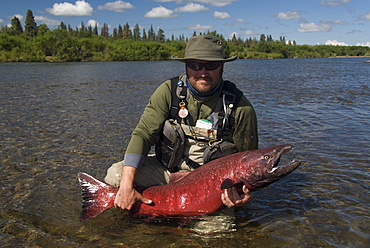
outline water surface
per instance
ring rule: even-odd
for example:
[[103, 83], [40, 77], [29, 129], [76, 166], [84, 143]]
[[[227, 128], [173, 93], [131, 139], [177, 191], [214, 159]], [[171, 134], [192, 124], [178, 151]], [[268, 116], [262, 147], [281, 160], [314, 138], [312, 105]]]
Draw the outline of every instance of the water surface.
[[76, 172], [83, 171], [100, 179], [104, 178], [106, 169], [113, 163], [121, 159], [131, 133], [139, 119], [149, 97], [162, 81], [183, 72], [183, 64], [175, 61], [149, 62], [57, 63], [53, 64], [41, 63], [0, 64], [0, 176], [0, 246], [5, 247], [40, 246], [58, 247], [67, 246], [90, 247], [94, 246], [109, 247], [121, 246], [152, 247], [213, 246], [234, 247], [369, 247], [370, 243], [370, 158], [370, 91], [369, 87], [370, 63], [366, 63], [364, 58], [326, 59], [241, 60], [226, 64], [224, 78], [235, 82], [253, 104], [257, 112], [259, 124], [260, 148], [291, 142], [296, 147], [285, 157], [301, 159], [304, 164], [291, 175], [265, 189], [253, 193], [252, 203], [236, 212], [237, 231], [224, 234], [197, 235], [189, 231], [185, 224], [174, 221], [160, 221], [145, 223], [129, 216], [124, 211], [113, 209], [86, 223], [80, 223], [81, 198]]

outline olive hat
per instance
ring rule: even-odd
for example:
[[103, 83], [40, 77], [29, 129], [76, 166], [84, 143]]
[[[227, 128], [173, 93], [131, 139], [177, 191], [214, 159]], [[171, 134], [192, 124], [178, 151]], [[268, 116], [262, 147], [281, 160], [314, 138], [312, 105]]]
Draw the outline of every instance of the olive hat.
[[171, 58], [175, 60], [178, 60], [182, 62], [186, 62], [188, 60], [192, 59], [210, 61], [222, 61], [227, 62], [236, 60], [238, 56], [233, 56], [229, 58], [224, 58], [224, 47], [222, 43], [222, 40], [216, 37], [208, 35], [200, 35], [198, 36], [194, 36], [190, 38], [188, 42], [185, 50], [185, 54], [184, 58], [180, 58], [174, 55]]

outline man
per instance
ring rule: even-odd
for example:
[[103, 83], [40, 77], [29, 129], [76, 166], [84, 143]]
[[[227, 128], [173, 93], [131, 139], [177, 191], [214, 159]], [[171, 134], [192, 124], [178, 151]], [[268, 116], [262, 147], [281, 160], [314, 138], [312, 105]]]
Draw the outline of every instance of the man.
[[[224, 49], [221, 39], [206, 35], [201, 35], [190, 38], [187, 45], [184, 58], [172, 57], [186, 64], [186, 74], [176, 78], [178, 87], [170, 79], [161, 84], [151, 97], [138, 124], [133, 133], [125, 154], [124, 161], [114, 164], [108, 171], [105, 181], [115, 186], [119, 186], [119, 191], [115, 199], [115, 206], [129, 210], [138, 201], [148, 204], [152, 203], [151, 199], [147, 199], [135, 190], [135, 186], [141, 186], [145, 187], [168, 184], [171, 172], [191, 170], [203, 164], [205, 150], [214, 140], [217, 145], [228, 141], [236, 147], [238, 151], [258, 149], [257, 124], [256, 114], [250, 102], [237, 90], [229, 93], [226, 86], [233, 84], [222, 79], [224, 63], [236, 60], [236, 56], [224, 59]], [[151, 147], [160, 143], [165, 123], [170, 118], [177, 119], [185, 136], [184, 143], [182, 147], [180, 161], [175, 164], [167, 165], [162, 156], [148, 156]], [[246, 206], [252, 198], [245, 187], [240, 195], [234, 187], [229, 190], [225, 190], [221, 197], [223, 202], [227, 207]], [[226, 103], [229, 95], [234, 100], [239, 97], [238, 102]], [[179, 103], [174, 115], [172, 111], [175, 99]], [[227, 123], [232, 123], [232, 127], [227, 130]], [[230, 135], [219, 136], [224, 132]], [[173, 92], [179, 96], [178, 100]]]

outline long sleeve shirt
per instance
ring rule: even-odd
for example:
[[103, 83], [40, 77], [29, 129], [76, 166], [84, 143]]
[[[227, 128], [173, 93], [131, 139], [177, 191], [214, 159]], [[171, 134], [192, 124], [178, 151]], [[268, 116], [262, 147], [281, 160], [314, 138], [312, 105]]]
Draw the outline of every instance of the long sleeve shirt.
[[[170, 110], [172, 101], [171, 84], [171, 80], [167, 80], [158, 87], [151, 97], [138, 124], [132, 134], [124, 159], [124, 166], [131, 166], [137, 168], [141, 165], [148, 154], [152, 146], [158, 142], [160, 137], [160, 133], [165, 122], [170, 116]], [[239, 151], [258, 149], [257, 117], [253, 107], [247, 98], [243, 95], [241, 98], [236, 110], [234, 125], [231, 131], [231, 135], [230, 139], [237, 147]], [[222, 90], [204, 100], [199, 100], [192, 93], [187, 100], [187, 109], [194, 120], [202, 119], [206, 119], [214, 112]]]

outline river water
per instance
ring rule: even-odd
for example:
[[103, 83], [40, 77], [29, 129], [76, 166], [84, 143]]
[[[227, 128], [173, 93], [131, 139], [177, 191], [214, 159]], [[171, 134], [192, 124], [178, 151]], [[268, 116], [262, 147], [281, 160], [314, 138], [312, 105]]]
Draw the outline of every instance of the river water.
[[153, 62], [59, 63], [0, 63], [0, 176], [0, 247], [9, 247], [196, 247], [370, 247], [370, 241], [370, 71], [370, 63], [365, 63], [366, 58], [317, 59], [241, 60], [226, 64], [224, 78], [235, 82], [253, 104], [258, 115], [260, 147], [289, 143], [296, 147], [287, 155], [303, 161], [303, 165], [287, 177], [262, 190], [253, 193], [252, 203], [236, 211], [236, 232], [202, 235], [192, 232], [182, 222], [162, 220], [147, 222], [131, 217], [123, 210], [111, 209], [96, 218], [83, 223], [79, 222], [81, 199], [77, 176], [78, 171], [86, 172], [100, 179], [104, 178], [106, 169], [113, 163], [120, 160], [134, 128], [151, 94], [163, 80], [184, 72], [183, 64], [175, 61]]

